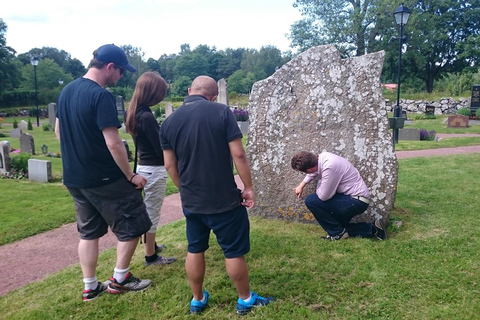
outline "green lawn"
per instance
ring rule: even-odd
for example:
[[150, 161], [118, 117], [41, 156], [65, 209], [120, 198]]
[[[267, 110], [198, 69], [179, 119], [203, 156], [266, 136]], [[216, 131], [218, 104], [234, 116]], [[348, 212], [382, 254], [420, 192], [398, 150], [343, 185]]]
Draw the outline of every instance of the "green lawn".
[[[277, 299], [272, 305], [256, 309], [248, 318], [265, 319], [335, 319], [347, 320], [368, 319], [477, 319], [480, 311], [478, 275], [480, 271], [480, 236], [480, 221], [478, 217], [480, 186], [475, 169], [480, 160], [480, 154], [460, 155], [423, 158], [400, 159], [398, 190], [389, 226], [389, 238], [386, 242], [367, 239], [349, 239], [337, 242], [329, 242], [319, 239], [325, 232], [317, 225], [251, 217], [251, 251], [247, 256], [249, 266], [252, 289], [262, 295], [272, 295]], [[209, 305], [202, 316], [188, 316], [188, 308], [191, 295], [184, 271], [184, 261], [187, 250], [184, 219], [162, 227], [158, 230], [159, 239], [167, 244], [166, 255], [178, 257], [180, 261], [168, 266], [144, 268], [141, 247], [135, 253], [131, 266], [133, 275], [152, 279], [155, 285], [142, 293], [117, 295], [106, 294], [92, 303], [83, 303], [81, 299], [82, 279], [79, 265], [75, 265], [0, 297], [1, 319], [229, 319], [237, 317], [234, 313], [236, 293], [225, 272], [223, 255], [212, 235], [211, 246], [207, 253], [207, 270], [205, 286], [211, 293]], [[15, 234], [36, 229], [35, 233], [55, 227], [48, 223], [65, 223], [74, 220], [73, 203], [61, 183], [46, 184], [0, 179], [0, 236], [4, 244], [27, 236]], [[111, 276], [115, 260], [115, 248], [100, 254], [97, 277], [102, 281]], [[443, 129], [439, 123], [425, 129], [439, 131]], [[435, 142], [418, 141], [428, 146]], [[62, 252], [59, 242], [59, 254], [71, 254]]]
[[[477, 319], [480, 309], [478, 275], [480, 271], [480, 236], [480, 221], [478, 217], [478, 198], [480, 191], [477, 175], [472, 174], [472, 163], [479, 163], [480, 154], [404, 159], [400, 160], [398, 192], [389, 227], [389, 240], [351, 239], [331, 243], [319, 238], [325, 233], [316, 225], [251, 217], [251, 252], [247, 255], [252, 289], [260, 294], [274, 296], [277, 300], [269, 306], [256, 309], [247, 319], [339, 319], [343, 320], [372, 319]], [[234, 313], [236, 293], [225, 272], [223, 256], [212, 235], [211, 247], [207, 252], [207, 270], [205, 286], [210, 292], [211, 300], [203, 315], [190, 317], [187, 312], [191, 295], [184, 271], [184, 262], [187, 246], [184, 219], [162, 227], [158, 232], [160, 240], [167, 244], [166, 255], [179, 257], [178, 262], [168, 266], [144, 268], [141, 247], [135, 254], [131, 267], [136, 276], [153, 279], [154, 285], [142, 293], [118, 295], [105, 294], [92, 303], [81, 302], [81, 273], [78, 265], [69, 267], [42, 280], [0, 297], [0, 307], [3, 319], [229, 319], [237, 317]], [[102, 282], [111, 275], [115, 259], [115, 248], [101, 253], [97, 275]]]

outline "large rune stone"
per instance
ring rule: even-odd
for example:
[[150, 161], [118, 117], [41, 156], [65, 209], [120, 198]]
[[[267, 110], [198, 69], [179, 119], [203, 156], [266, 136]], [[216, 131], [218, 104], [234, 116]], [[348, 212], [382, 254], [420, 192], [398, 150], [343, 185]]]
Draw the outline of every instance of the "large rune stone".
[[368, 209], [365, 213], [354, 218], [353, 222], [368, 221], [383, 217], [388, 220], [394, 203], [398, 176], [398, 162], [393, 148], [387, 112], [380, 84], [380, 79], [384, 58], [384, 51], [342, 60], [337, 50], [331, 44], [312, 48], [304, 52], [286, 64], [267, 79], [255, 83], [251, 92], [248, 109], [250, 122], [248, 136], [247, 149], [256, 197], [256, 206], [249, 212], [254, 215], [278, 219], [314, 222], [315, 218], [304, 204], [304, 196], [315, 191], [316, 181], [312, 181], [304, 190], [303, 199], [298, 199], [293, 190], [304, 178], [304, 174], [293, 170], [290, 163], [292, 156], [299, 151], [309, 151], [317, 154], [326, 151], [334, 153], [346, 158], [357, 168], [370, 189], [372, 200]]

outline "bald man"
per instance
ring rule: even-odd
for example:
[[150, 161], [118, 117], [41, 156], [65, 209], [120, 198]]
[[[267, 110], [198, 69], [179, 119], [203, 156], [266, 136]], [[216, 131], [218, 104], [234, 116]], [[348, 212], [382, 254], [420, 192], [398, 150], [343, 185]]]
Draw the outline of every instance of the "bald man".
[[[207, 290], [202, 290], [205, 272], [205, 251], [210, 247], [208, 242], [211, 230], [215, 233], [218, 243], [222, 249], [226, 260], [226, 271], [233, 282], [239, 295], [236, 312], [241, 315], [250, 312], [252, 307], [267, 305], [273, 298], [264, 298], [250, 291], [248, 268], [244, 255], [250, 251], [249, 230], [249, 221], [246, 208], [253, 208], [255, 201], [250, 169], [242, 142], [242, 134], [238, 127], [235, 117], [228, 106], [214, 102], [219, 92], [215, 80], [207, 76], [199, 76], [192, 83], [188, 91], [189, 95], [181, 106], [165, 120], [161, 127], [161, 143], [164, 154], [165, 166], [172, 180], [179, 189], [181, 197], [183, 211], [186, 218], [186, 231], [188, 242], [188, 251], [186, 261], [186, 272], [193, 295], [190, 308], [190, 313], [201, 313], [207, 305], [209, 294]], [[234, 179], [232, 159], [244, 186], [243, 192], [238, 189]]]

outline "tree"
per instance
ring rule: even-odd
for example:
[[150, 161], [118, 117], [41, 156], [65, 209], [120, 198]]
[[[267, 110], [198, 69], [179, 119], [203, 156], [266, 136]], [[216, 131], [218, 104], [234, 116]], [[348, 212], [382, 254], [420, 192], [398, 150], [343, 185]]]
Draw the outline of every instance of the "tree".
[[[38, 98], [40, 103], [46, 104], [50, 102], [55, 101], [61, 88], [58, 81], [61, 77], [64, 81], [64, 85], [70, 82], [74, 79], [70, 74], [64, 72], [64, 71], [53, 59], [47, 59], [40, 60], [36, 70], [37, 78]], [[23, 80], [20, 85], [21, 90], [35, 90], [34, 67], [30, 64], [23, 66], [22, 75]]]
[[15, 60], [15, 50], [14, 50], [6, 45], [6, 41], [5, 34], [7, 30], [7, 25], [0, 17], [0, 94], [7, 90], [11, 90], [17, 86], [18, 86], [20, 79], [20, 69], [18, 64]]
[[293, 6], [299, 9], [302, 14], [303, 19], [294, 23], [291, 27], [291, 32], [289, 36], [292, 47], [298, 47], [301, 52], [313, 46], [328, 44], [335, 44], [338, 50], [346, 56], [351, 56], [354, 54], [358, 56], [365, 54], [370, 41], [375, 40], [370, 35], [371, 33], [375, 34], [375, 21], [380, 16], [379, 12], [375, 10], [375, 3], [380, 0], [296, 0]]
[[81, 61], [75, 58], [67, 61], [66, 62], [64, 66], [64, 71], [71, 74], [74, 79], [78, 78], [83, 76], [86, 72], [87, 71], [85, 67]]
[[174, 83], [173, 85], [172, 94], [178, 96], [187, 96], [188, 94], [188, 89], [192, 83], [192, 79], [186, 76], [182, 76], [178, 78], [177, 78]]
[[232, 75], [227, 78], [229, 92], [243, 93], [246, 94], [250, 93], [252, 87], [255, 82], [255, 75], [251, 72], [246, 73], [241, 70], [236, 70]]
[[264, 79], [269, 76], [273, 74], [275, 70], [283, 65], [283, 61], [280, 50], [273, 46], [264, 46], [258, 51], [254, 49], [252, 50], [248, 50], [244, 53], [242, 62], [241, 67], [245, 74], [252, 72], [255, 76], [256, 81]]
[[478, 60], [478, 51], [474, 49], [476, 44], [480, 43], [480, 0], [427, 0], [425, 1], [417, 1], [407, 26], [408, 34], [408, 49], [405, 53], [405, 70], [423, 80], [427, 92], [433, 92], [434, 81], [442, 78], [448, 72], [460, 72], [465, 68], [473, 66]]

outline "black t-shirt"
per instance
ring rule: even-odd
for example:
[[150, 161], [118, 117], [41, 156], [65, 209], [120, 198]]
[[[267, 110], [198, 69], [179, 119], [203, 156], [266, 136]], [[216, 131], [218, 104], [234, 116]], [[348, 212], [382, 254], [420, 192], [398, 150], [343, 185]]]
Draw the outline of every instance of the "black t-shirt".
[[179, 173], [181, 199], [183, 208], [192, 213], [209, 214], [226, 212], [240, 205], [240, 201], [233, 173], [233, 164], [228, 143], [242, 137], [241, 132], [238, 127], [235, 117], [229, 107], [223, 104], [208, 101], [205, 97], [198, 95], [191, 95], [186, 98], [183, 105], [170, 115], [162, 124], [160, 130], [162, 150], [173, 149], [176, 157]]
[[120, 128], [114, 96], [91, 79], [79, 78], [65, 86], [59, 96], [56, 116], [59, 120], [60, 139], [63, 168], [63, 181], [66, 186], [77, 188], [89, 188], [108, 184], [125, 176], [115, 162], [106, 145], [102, 130], [108, 127]]
[[164, 164], [163, 151], [160, 144], [159, 133], [159, 125], [150, 108], [146, 106], [138, 106], [136, 113], [136, 132], [137, 136], [133, 138], [137, 146], [139, 158], [139, 165], [152, 166], [163, 166]]

